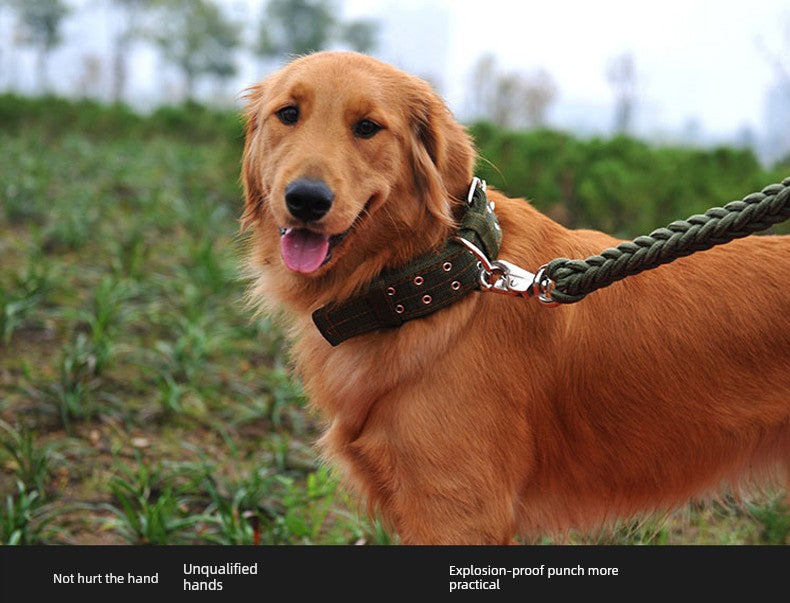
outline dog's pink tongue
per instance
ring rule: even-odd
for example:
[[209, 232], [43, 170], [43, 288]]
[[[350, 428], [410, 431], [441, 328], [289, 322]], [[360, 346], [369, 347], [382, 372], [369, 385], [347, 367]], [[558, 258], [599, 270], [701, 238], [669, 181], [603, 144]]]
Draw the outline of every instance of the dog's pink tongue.
[[302, 229], [288, 229], [281, 238], [281, 255], [287, 267], [294, 271], [304, 273], [311, 273], [320, 267], [326, 258], [329, 248], [329, 236]]

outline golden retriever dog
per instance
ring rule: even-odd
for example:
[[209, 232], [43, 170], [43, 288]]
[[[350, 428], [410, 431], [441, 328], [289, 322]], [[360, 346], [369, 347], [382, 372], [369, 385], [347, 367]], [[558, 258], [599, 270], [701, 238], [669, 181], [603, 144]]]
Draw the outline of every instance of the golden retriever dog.
[[[374, 513], [378, 513], [405, 543], [499, 544], [608, 526], [615, 521], [671, 509], [690, 500], [766, 483], [782, 488], [790, 473], [790, 237], [754, 236], [691, 255], [593, 293], [578, 303], [549, 308], [539, 302], [476, 290], [444, 308], [398, 326], [373, 329], [332, 346], [319, 331], [311, 315], [320, 308], [364, 295], [384, 271], [400, 269], [455, 236], [466, 202], [476, 156], [470, 137], [427, 83], [372, 58], [355, 53], [323, 52], [301, 57], [248, 90], [242, 174], [245, 196], [242, 228], [248, 230], [253, 302], [281, 314], [292, 344], [292, 360], [311, 403], [327, 421], [319, 446]], [[503, 234], [499, 257], [532, 270], [557, 257], [584, 258], [620, 243], [602, 232], [566, 229], [525, 202], [488, 190]]]

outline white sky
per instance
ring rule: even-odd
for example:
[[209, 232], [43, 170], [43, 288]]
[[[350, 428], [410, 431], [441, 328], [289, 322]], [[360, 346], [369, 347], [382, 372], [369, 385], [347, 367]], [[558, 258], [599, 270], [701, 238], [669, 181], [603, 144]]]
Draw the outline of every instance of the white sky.
[[[414, 0], [346, 0], [346, 15], [386, 17], [389, 12], [418, 11], [428, 5], [445, 7], [448, 20], [432, 24], [437, 37], [448, 31], [450, 43], [444, 89], [450, 105], [461, 103], [463, 87], [478, 56], [493, 51], [503, 67], [515, 70], [545, 68], [557, 82], [559, 90], [558, 104], [611, 107], [613, 95], [605, 77], [606, 65], [613, 57], [628, 51], [634, 55], [638, 76], [638, 96], [642, 108], [656, 128], [679, 129], [694, 117], [706, 131], [727, 135], [747, 125], [757, 130], [763, 126], [764, 96], [777, 77], [765, 52], [783, 56], [786, 64], [790, 65], [790, 2], [786, 0], [663, 0], [657, 3], [634, 0], [561, 0], [539, 1], [470, 0], [421, 2]], [[419, 58], [419, 47], [411, 50]]]
[[[369, 17], [382, 23], [379, 57], [436, 82], [454, 112], [463, 118], [469, 76], [480, 56], [494, 52], [503, 70], [547, 70], [557, 83], [558, 96], [550, 114], [551, 125], [583, 131], [606, 129], [612, 123], [613, 95], [604, 75], [610, 59], [628, 51], [634, 56], [637, 70], [637, 132], [651, 137], [678, 134], [694, 119], [705, 139], [730, 140], [747, 126], [760, 138], [769, 134], [788, 140], [790, 135], [766, 130], [765, 97], [778, 78], [768, 56], [781, 57], [790, 71], [790, 0], [664, 0], [655, 3], [636, 0], [421, 0], [335, 0], [347, 19]], [[79, 11], [66, 23], [65, 44], [53, 53], [49, 74], [56, 88], [67, 93], [78, 87], [84, 58], [90, 54], [101, 57], [105, 74], [117, 13], [108, 12], [104, 0], [69, 0]], [[160, 61], [151, 46], [139, 45], [135, 49], [130, 96], [138, 105], [150, 106], [166, 98], [178, 98], [179, 76]], [[7, 14], [0, 22], [0, 75], [4, 81], [16, 81], [30, 89], [34, 81], [33, 52], [11, 49], [13, 22]], [[246, 23], [249, 35], [261, 15], [262, 0], [221, 0], [235, 21]], [[260, 64], [247, 58], [228, 90], [241, 91], [261, 76]]]

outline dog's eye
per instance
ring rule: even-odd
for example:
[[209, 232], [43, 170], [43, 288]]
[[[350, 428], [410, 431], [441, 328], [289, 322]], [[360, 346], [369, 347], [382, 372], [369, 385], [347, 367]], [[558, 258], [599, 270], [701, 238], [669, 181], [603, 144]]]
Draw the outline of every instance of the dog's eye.
[[368, 119], [363, 119], [355, 124], [353, 131], [355, 136], [360, 138], [367, 139], [375, 135], [383, 127]]
[[299, 111], [297, 107], [293, 106], [286, 106], [276, 112], [276, 115], [281, 122], [286, 125], [291, 125], [295, 124], [298, 120], [299, 116]]

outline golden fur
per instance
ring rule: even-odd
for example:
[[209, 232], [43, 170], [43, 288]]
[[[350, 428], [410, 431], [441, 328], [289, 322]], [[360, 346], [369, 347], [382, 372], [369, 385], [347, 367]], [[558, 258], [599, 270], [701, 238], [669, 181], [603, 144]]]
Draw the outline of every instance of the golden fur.
[[[750, 237], [629, 278], [572, 305], [549, 309], [538, 303], [478, 292], [424, 319], [354, 338], [332, 348], [309, 318], [314, 309], [358, 292], [385, 267], [398, 267], [439, 244], [453, 233], [454, 217], [470, 183], [475, 155], [469, 136], [426, 83], [371, 58], [351, 53], [317, 53], [295, 61], [249, 90], [242, 175], [246, 201], [242, 224], [251, 231], [250, 264], [254, 273], [253, 298], [263, 306], [282, 310], [293, 342], [293, 360], [311, 402], [328, 421], [321, 449], [342, 467], [346, 479], [407, 543], [509, 543], [517, 533], [528, 537], [593, 529], [615, 519], [675, 507], [693, 498], [766, 479], [782, 485], [790, 473], [790, 237]], [[583, 258], [619, 243], [604, 233], [563, 228], [527, 203], [490, 190], [505, 235], [500, 256], [531, 270], [556, 257]], [[352, 230], [333, 251], [331, 260], [310, 275], [293, 272], [280, 259], [280, 228], [297, 225], [283, 201], [286, 184], [303, 177], [324, 181], [336, 196], [329, 213], [309, 228], [331, 235]], [[352, 129], [364, 118], [383, 126], [373, 137], [362, 139]], [[284, 106], [298, 106], [299, 122], [285, 125], [275, 115]]]

